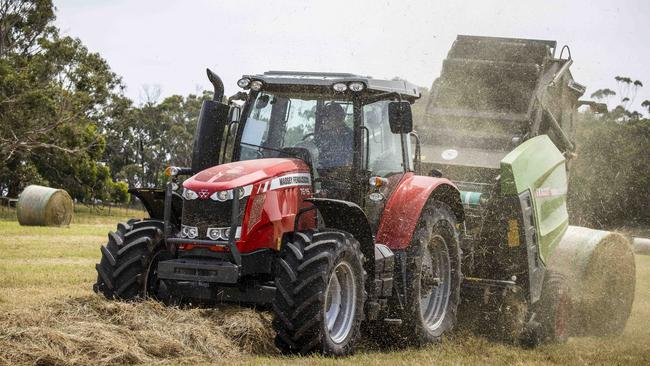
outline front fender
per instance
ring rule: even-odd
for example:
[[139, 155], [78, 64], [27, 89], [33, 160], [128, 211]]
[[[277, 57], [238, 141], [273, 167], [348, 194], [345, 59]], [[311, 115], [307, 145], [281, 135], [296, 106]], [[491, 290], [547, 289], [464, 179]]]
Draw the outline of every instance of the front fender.
[[376, 237], [376, 242], [384, 244], [394, 250], [406, 248], [410, 243], [423, 208], [431, 200], [439, 201], [448, 205], [457, 217], [458, 222], [464, 221], [464, 213], [460, 198], [460, 193], [454, 184], [449, 179], [415, 175], [407, 172], [403, 177], [394, 193], [390, 197], [383, 211]]
[[359, 241], [362, 252], [365, 258], [364, 268], [368, 274], [366, 282], [366, 287], [370, 299], [376, 298], [375, 289], [375, 249], [370, 224], [364, 212], [359, 206], [354, 203], [335, 199], [313, 198], [304, 200], [316, 206], [324, 221], [327, 228], [332, 228], [342, 230], [352, 234]]
[[[153, 219], [164, 220], [164, 210], [165, 190], [158, 188], [131, 188], [128, 192], [138, 198], [142, 203], [149, 215], [149, 217]], [[182, 199], [179, 194], [174, 192], [172, 199], [172, 210], [171, 221], [175, 224], [179, 224], [182, 210]]]
[[343, 201], [334, 199], [316, 198], [310, 198], [304, 200], [315, 205], [323, 218], [327, 227], [339, 229], [350, 233], [359, 241], [367, 258], [373, 258], [374, 254], [373, 240], [369, 222], [363, 210], [357, 205], [351, 202]]

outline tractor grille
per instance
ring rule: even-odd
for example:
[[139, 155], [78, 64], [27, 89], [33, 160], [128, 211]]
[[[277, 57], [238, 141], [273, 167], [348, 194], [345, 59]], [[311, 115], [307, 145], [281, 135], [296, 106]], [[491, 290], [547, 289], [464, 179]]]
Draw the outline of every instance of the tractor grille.
[[[210, 199], [204, 200], [197, 199], [195, 200], [183, 200], [182, 221], [182, 225], [194, 226], [198, 228], [198, 235], [197, 239], [209, 239], [207, 236], [207, 230], [210, 226], [211, 228], [220, 227], [230, 227], [231, 223], [232, 207], [232, 200], [224, 202], [215, 201]], [[247, 202], [248, 196], [240, 200], [238, 227], [241, 225]]]

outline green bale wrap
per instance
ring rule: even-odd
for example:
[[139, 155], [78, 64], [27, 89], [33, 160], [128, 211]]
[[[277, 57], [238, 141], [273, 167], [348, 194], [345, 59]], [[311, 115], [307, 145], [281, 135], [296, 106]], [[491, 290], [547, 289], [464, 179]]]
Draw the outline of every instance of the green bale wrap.
[[62, 226], [69, 225], [72, 219], [73, 213], [73, 203], [71, 198], [68, 193], [64, 190], [35, 185], [30, 185], [23, 190], [19, 197], [17, 204], [17, 217], [20, 225], [35, 226]]
[[622, 234], [574, 226], [569, 226], [560, 243], [551, 255], [549, 268], [558, 271], [566, 276], [572, 291], [572, 319], [570, 327], [571, 336], [602, 336], [619, 334], [623, 331], [631, 310], [634, 299], [635, 283], [635, 261], [631, 243]]

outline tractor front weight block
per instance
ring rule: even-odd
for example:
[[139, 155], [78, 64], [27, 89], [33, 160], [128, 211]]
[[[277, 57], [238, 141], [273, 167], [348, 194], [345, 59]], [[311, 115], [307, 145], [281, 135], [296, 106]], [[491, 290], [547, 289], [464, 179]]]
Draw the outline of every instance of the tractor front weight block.
[[172, 260], [163, 261], [158, 264], [158, 275], [161, 280], [189, 281], [230, 284], [236, 284], [239, 279], [239, 266], [226, 261], [202, 260], [172, 259]]

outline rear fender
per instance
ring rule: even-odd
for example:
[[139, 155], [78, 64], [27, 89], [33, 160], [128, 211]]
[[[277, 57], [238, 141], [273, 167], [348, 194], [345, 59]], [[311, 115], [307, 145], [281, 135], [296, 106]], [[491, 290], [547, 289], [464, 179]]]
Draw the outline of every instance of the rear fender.
[[384, 244], [393, 250], [405, 249], [410, 243], [423, 208], [430, 201], [439, 201], [448, 205], [454, 213], [459, 223], [464, 221], [464, 212], [460, 198], [460, 193], [454, 184], [446, 178], [440, 178], [416, 175], [408, 172], [400, 182], [397, 188], [388, 201], [383, 212], [376, 237], [376, 242]]
[[[165, 190], [157, 188], [135, 188], [128, 191], [128, 192], [138, 198], [142, 203], [149, 215], [149, 217], [153, 219], [164, 220], [164, 208]], [[179, 194], [174, 192], [172, 195], [172, 209], [171, 220], [172, 224], [179, 225], [182, 211], [182, 199]]]

